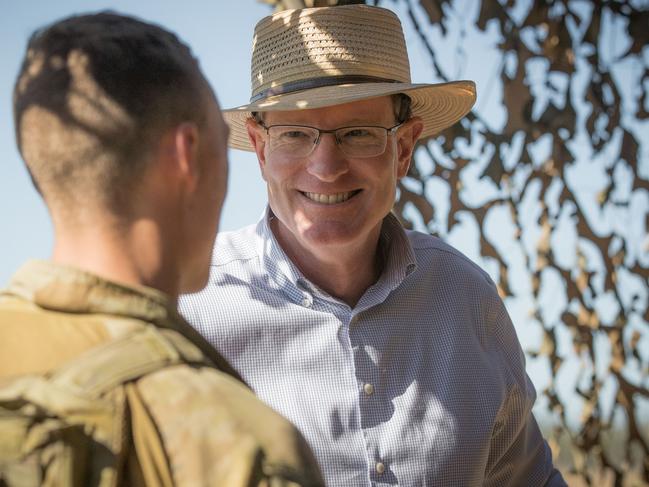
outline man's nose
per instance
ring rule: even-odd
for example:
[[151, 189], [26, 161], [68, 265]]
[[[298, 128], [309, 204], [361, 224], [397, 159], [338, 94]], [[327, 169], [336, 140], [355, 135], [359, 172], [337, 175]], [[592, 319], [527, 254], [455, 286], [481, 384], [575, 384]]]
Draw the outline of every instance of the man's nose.
[[332, 182], [349, 170], [349, 164], [347, 159], [337, 142], [334, 134], [330, 133], [321, 133], [319, 141], [312, 153], [308, 156], [307, 167], [308, 172], [319, 179], [326, 182]]

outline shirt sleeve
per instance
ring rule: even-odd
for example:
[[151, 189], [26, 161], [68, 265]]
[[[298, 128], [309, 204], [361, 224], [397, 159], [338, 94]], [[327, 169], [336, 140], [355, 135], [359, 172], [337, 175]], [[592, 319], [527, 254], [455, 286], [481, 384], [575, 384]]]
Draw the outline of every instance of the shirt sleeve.
[[161, 438], [174, 486], [204, 486], [225, 485], [234, 487], [272, 485], [291, 487], [324, 485], [317, 465], [308, 447], [299, 432], [286, 420], [264, 405], [245, 387], [237, 381], [214, 369], [182, 365], [168, 368], [141, 378], [137, 384], [138, 392]]
[[525, 371], [525, 358], [517, 338], [514, 327], [502, 301], [498, 300], [498, 310], [496, 314], [494, 333], [502, 362], [500, 367], [507, 387], [506, 397], [500, 410], [493, 429], [484, 485], [497, 487], [512, 486], [545, 486], [558, 487], [567, 485], [558, 471], [553, 467], [551, 450], [544, 439], [533, 415], [532, 410], [536, 397], [535, 389]]

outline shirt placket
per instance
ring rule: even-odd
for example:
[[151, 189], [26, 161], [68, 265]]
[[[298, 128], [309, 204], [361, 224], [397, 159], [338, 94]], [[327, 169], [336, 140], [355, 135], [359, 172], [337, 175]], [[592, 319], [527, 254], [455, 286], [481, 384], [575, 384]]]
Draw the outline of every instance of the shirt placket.
[[362, 339], [362, 332], [357, 328], [362, 322], [360, 315], [353, 315], [349, 326], [349, 337], [354, 356], [355, 375], [357, 382], [357, 388], [360, 422], [367, 454], [367, 464], [369, 480], [373, 485], [378, 484], [385, 485], [394, 483], [390, 481], [395, 478], [391, 471], [391, 459], [381, 451], [377, 426], [389, 420], [391, 413], [390, 409], [392, 405], [386, 396], [384, 388], [385, 383], [383, 371], [380, 366], [381, 360], [377, 351], [368, 347]]

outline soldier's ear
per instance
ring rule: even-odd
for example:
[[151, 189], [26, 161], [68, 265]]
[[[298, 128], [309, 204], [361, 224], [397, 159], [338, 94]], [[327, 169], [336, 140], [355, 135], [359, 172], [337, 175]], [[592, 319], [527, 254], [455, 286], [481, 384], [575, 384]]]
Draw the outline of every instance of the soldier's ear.
[[201, 171], [198, 150], [200, 131], [196, 124], [192, 122], [184, 122], [173, 129], [173, 144], [172, 149], [174, 153], [173, 156], [179, 175], [185, 183], [190, 191], [194, 190], [198, 184]]
[[171, 199], [175, 194], [192, 194], [197, 189], [201, 171], [200, 163], [199, 144], [200, 132], [196, 124], [192, 122], [185, 122], [168, 129], [157, 140], [153, 156], [155, 163], [150, 165], [151, 175], [146, 179], [158, 187], [159, 193]]

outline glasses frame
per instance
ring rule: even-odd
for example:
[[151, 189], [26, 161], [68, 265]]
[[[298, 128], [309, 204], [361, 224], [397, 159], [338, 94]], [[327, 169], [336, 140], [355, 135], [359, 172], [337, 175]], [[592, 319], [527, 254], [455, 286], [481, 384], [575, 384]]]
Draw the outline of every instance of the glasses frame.
[[[305, 128], [317, 131], [317, 136], [308, 153], [295, 157], [307, 157], [311, 155], [320, 142], [322, 134], [331, 134], [333, 135], [337, 145], [343, 153], [349, 157], [360, 158], [365, 158], [376, 157], [383, 154], [387, 147], [387, 137], [395, 134], [398, 130], [407, 121], [402, 121], [391, 127], [386, 127], [375, 125], [358, 125], [338, 127], [337, 128], [328, 130], [306, 125], [288, 124], [276, 124], [267, 126], [261, 121], [257, 120], [257, 124], [264, 129], [268, 138], [270, 139], [269, 129], [276, 127], [282, 127]], [[337, 134], [338, 131], [346, 129], [359, 129], [364, 128], [382, 129], [386, 131], [386, 143], [380, 153], [365, 156], [351, 155], [347, 154]]]

